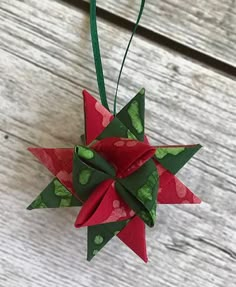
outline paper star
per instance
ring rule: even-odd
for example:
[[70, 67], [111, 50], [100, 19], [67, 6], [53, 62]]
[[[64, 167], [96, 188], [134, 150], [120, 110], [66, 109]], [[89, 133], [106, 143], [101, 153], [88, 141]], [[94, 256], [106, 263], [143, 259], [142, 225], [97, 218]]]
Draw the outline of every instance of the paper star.
[[[142, 89], [115, 117], [86, 91], [83, 92], [84, 100], [85, 126], [85, 135], [86, 145], [90, 145], [95, 139], [100, 140], [113, 137], [120, 138], [127, 138], [145, 142], [148, 146], [148, 140], [144, 133], [144, 89]], [[55, 177], [51, 182], [27, 209], [42, 208], [50, 208], [76, 206], [83, 205], [84, 199], [79, 196], [74, 183], [73, 187], [73, 157], [74, 149], [69, 149], [57, 148], [53, 149], [37, 148], [28, 149], [46, 166]], [[157, 146], [154, 158], [155, 163], [159, 177], [159, 186], [157, 196], [157, 202], [160, 204], [169, 204], [200, 203], [200, 199], [193, 194], [183, 183], [179, 181], [175, 175], [194, 154], [200, 149], [201, 145], [179, 145], [177, 146]], [[145, 233], [145, 226], [144, 221], [131, 210], [129, 216], [121, 221], [113, 222], [115, 217], [109, 223], [96, 225], [94, 226], [88, 226], [88, 260], [91, 260], [97, 253], [115, 235], [129, 247], [147, 263], [147, 259]], [[112, 211], [115, 215], [122, 210], [121, 202], [118, 197], [116, 199], [116, 193], [112, 185], [109, 185], [109, 194], [114, 194], [113, 201]], [[78, 216], [75, 226], [80, 227], [78, 223]], [[86, 173], [81, 180], [86, 180]], [[103, 184], [107, 184], [105, 180]]]

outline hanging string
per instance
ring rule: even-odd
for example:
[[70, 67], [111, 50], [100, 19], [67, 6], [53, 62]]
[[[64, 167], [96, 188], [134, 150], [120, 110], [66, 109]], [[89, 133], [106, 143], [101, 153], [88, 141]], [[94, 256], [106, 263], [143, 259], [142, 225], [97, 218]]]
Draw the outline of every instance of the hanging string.
[[99, 44], [97, 28], [96, 13], [96, 0], [90, 0], [90, 28], [92, 44], [94, 59], [98, 86], [101, 102], [105, 108], [106, 107], [109, 111], [109, 107], [107, 101], [105, 86], [103, 71], [101, 58]]
[[140, 20], [142, 15], [145, 3], [145, 0], [141, 0], [141, 3], [139, 12], [132, 34], [126, 49], [123, 59], [120, 70], [117, 83], [115, 94], [113, 110], [114, 115], [116, 115], [116, 109], [117, 97], [119, 86], [121, 76], [124, 65], [129, 49], [131, 43], [134, 35], [136, 31]]
[[[109, 107], [107, 101], [105, 86], [103, 70], [99, 45], [96, 16], [96, 0], [90, 0], [90, 24], [91, 36], [93, 52], [96, 72], [97, 80], [99, 91], [101, 102], [105, 108], [106, 107], [109, 111]], [[145, 0], [141, 0], [140, 10], [130, 39], [125, 52], [121, 66], [118, 78], [117, 83], [114, 100], [114, 104], [113, 111], [114, 115], [116, 115], [116, 109], [117, 97], [119, 86], [121, 76], [125, 61], [132, 41], [134, 35], [136, 31], [143, 12], [144, 7], [145, 3]]]

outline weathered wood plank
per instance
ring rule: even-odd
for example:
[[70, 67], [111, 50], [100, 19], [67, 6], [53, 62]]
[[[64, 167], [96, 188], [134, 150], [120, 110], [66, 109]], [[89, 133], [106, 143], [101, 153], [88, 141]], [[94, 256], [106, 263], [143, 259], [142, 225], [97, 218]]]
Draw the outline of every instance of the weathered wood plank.
[[[188, 0], [173, 0], [169, 1], [163, 0], [147, 0], [143, 17], [139, 25], [155, 32], [168, 37], [178, 42], [232, 65], [236, 67], [236, 6], [236, 1], [232, 0], [223, 0], [198, 1]], [[109, 0], [105, 1], [99, 0], [97, 2], [99, 7], [134, 22], [137, 16], [141, 0], [123, 0], [119, 1]]]
[[[205, 147], [179, 175], [205, 202], [202, 206], [159, 206], [157, 227], [147, 230], [148, 249], [150, 256], [150, 263], [145, 265], [123, 245], [117, 240], [113, 240], [91, 263], [85, 261], [86, 231], [73, 229], [73, 224], [78, 208], [29, 212], [24, 209], [27, 205], [47, 183], [52, 176], [25, 150], [30, 145], [67, 147], [76, 144], [83, 129], [83, 123], [81, 89], [86, 87], [95, 94], [97, 89], [89, 39], [88, 16], [78, 11], [51, 0], [28, 0], [24, 2], [3, 0], [0, 5], [0, 93], [1, 97], [0, 114], [0, 189], [1, 223], [0, 248], [1, 259], [0, 268], [0, 283], [5, 287], [20, 286], [110, 286], [114, 283], [118, 286], [210, 286], [235, 286], [236, 277], [233, 271], [236, 265], [235, 194], [235, 147], [236, 99], [234, 93], [236, 86], [235, 82], [154, 44], [139, 37], [135, 38], [122, 78], [119, 98], [120, 108], [142, 86], [147, 87], [146, 118], [147, 132], [153, 143], [184, 143], [200, 141]], [[109, 23], [98, 21], [108, 93], [113, 94], [125, 43], [120, 45], [129, 38], [129, 33]], [[115, 40], [109, 35], [116, 35]], [[110, 95], [109, 103], [113, 102]]]
[[[231, 216], [223, 217], [218, 213], [214, 212], [209, 204], [205, 204], [201, 207], [181, 208], [166, 206], [159, 207], [159, 220], [154, 230], [147, 229], [148, 248], [150, 255], [150, 262], [146, 266], [142, 262], [117, 240], [113, 240], [102, 253], [90, 263], [85, 261], [86, 252], [84, 248], [86, 241], [85, 229], [77, 230], [73, 228], [74, 219], [77, 213], [77, 208], [54, 210], [39, 210], [33, 215], [24, 209], [25, 205], [31, 198], [27, 191], [31, 189], [31, 195], [37, 193], [49, 179], [48, 173], [26, 152], [27, 143], [10, 135], [9, 140], [3, 140], [4, 135], [1, 131], [1, 161], [4, 165], [3, 173], [1, 172], [1, 204], [4, 214], [0, 219], [2, 228], [0, 249], [2, 273], [0, 279], [3, 286], [46, 286], [63, 286], [67, 284], [76, 286], [95, 286], [110, 286], [111, 283], [115, 283], [119, 286], [129, 286], [133, 284], [140, 286], [155, 286], [159, 283], [163, 286], [176, 286], [176, 283], [182, 284], [186, 283], [190, 286], [200, 286], [197, 284], [206, 284], [203, 286], [235, 286], [235, 276], [233, 272], [235, 265], [235, 254], [233, 250], [236, 237], [232, 230], [235, 218]], [[14, 180], [10, 183], [6, 181], [6, 177]], [[30, 173], [30, 177], [26, 177], [26, 173]], [[12, 152], [9, 154], [9, 146]], [[3, 174], [8, 170], [9, 174]], [[21, 174], [18, 170], [24, 170]], [[189, 213], [190, 209], [193, 214]]]

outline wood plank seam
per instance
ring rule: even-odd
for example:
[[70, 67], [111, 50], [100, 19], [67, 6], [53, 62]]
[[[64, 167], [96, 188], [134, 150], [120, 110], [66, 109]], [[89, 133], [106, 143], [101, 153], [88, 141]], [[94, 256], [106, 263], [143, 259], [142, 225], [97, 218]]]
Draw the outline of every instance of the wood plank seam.
[[[194, 49], [188, 46], [166, 36], [160, 33], [152, 31], [141, 25], [140, 24], [136, 32], [137, 34], [162, 46], [166, 48], [174, 51], [203, 65], [213, 69], [218, 72], [231, 78], [236, 78], [236, 67], [221, 60], [215, 58], [208, 54], [204, 53], [199, 50]], [[114, 14], [100, 7], [97, 7], [97, 16], [105, 20], [128, 30], [132, 31], [134, 24], [133, 22], [129, 20]], [[84, 1], [70, 0], [60, 0], [65, 3], [73, 6], [89, 14], [89, 3]]]

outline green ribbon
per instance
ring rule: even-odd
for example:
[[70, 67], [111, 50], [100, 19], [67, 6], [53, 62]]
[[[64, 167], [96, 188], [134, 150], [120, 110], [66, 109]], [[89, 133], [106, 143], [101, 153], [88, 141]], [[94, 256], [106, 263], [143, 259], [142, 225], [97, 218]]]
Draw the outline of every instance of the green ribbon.
[[128, 54], [129, 48], [131, 44], [133, 37], [136, 32], [138, 25], [142, 15], [145, 3], [145, 0], [141, 0], [141, 3], [139, 13], [131, 36], [125, 52], [121, 66], [118, 78], [116, 89], [114, 101], [113, 112], [115, 116], [116, 114], [116, 109], [117, 97], [119, 85], [120, 80], [122, 72], [126, 58], [127, 54]]
[[109, 107], [107, 101], [105, 86], [104, 79], [102, 64], [100, 52], [98, 36], [97, 28], [96, 13], [96, 0], [91, 0], [90, 3], [90, 26], [92, 43], [94, 58], [95, 66], [96, 70], [97, 80], [99, 90], [101, 101], [101, 102], [105, 108], [106, 107], [109, 111]]
[[[95, 65], [97, 80], [99, 91], [101, 102], [105, 108], [106, 107], [109, 110], [106, 93], [104, 77], [103, 71], [100, 51], [99, 44], [97, 28], [96, 13], [96, 0], [90, 0], [90, 24], [91, 36], [93, 51]], [[140, 10], [130, 39], [125, 52], [121, 66], [117, 82], [116, 90], [115, 93], [113, 111], [114, 115], [116, 115], [116, 107], [118, 90], [121, 76], [126, 58], [134, 35], [136, 31], [143, 12], [144, 7], [145, 3], [145, 0], [141, 0]]]

